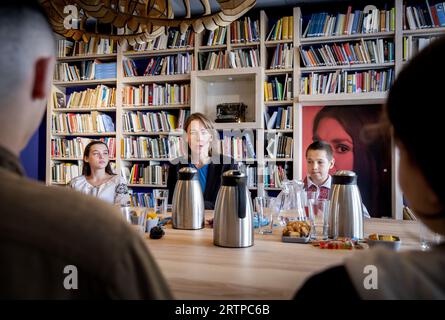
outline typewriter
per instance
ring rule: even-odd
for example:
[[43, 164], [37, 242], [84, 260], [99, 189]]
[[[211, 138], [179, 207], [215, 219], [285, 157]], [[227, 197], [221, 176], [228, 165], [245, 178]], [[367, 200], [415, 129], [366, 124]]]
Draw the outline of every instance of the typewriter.
[[245, 121], [245, 115], [247, 107], [244, 103], [223, 103], [217, 105], [217, 112], [215, 122], [220, 123], [229, 123], [233, 122], [237, 123]]

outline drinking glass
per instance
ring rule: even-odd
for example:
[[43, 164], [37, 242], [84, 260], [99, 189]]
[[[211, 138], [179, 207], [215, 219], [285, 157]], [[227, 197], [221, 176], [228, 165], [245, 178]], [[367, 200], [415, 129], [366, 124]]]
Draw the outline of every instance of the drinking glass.
[[329, 217], [330, 209], [330, 200], [324, 199], [315, 200], [315, 204], [312, 208], [313, 212], [313, 228], [311, 234], [312, 238], [316, 240], [324, 240], [328, 238]]
[[258, 234], [272, 234], [273, 230], [273, 214], [272, 210], [270, 206], [271, 200], [272, 199], [268, 197], [260, 196], [255, 198], [255, 218], [258, 223]]
[[154, 189], [153, 191], [154, 205], [155, 213], [158, 214], [164, 215], [167, 213], [168, 197], [168, 190], [166, 189]]
[[147, 209], [138, 207], [121, 207], [121, 212], [124, 219], [129, 223], [138, 231], [142, 233], [144, 233], [146, 229], [147, 217]]
[[432, 231], [424, 224], [420, 221], [419, 222], [419, 227], [420, 247], [422, 251], [425, 251], [430, 250], [434, 245], [438, 245], [439, 244], [444, 240], [442, 236], [439, 234]]

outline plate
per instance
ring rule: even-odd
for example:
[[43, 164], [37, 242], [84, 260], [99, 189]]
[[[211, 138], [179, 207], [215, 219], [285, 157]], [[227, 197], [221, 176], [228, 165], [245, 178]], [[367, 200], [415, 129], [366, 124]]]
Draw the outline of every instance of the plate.
[[310, 242], [310, 237], [298, 237], [286, 236], [282, 236], [282, 240], [283, 242], [298, 243], [306, 243]]

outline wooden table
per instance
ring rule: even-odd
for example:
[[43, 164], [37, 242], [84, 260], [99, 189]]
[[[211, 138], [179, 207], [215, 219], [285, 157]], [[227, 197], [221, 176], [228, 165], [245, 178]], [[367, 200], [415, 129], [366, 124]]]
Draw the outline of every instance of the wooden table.
[[[157, 261], [173, 292], [175, 298], [180, 299], [291, 299], [296, 291], [310, 275], [331, 266], [340, 264], [344, 258], [354, 253], [355, 250], [331, 250], [321, 249], [308, 244], [284, 243], [280, 237], [281, 233], [278, 228], [273, 235], [255, 235], [254, 247], [246, 248], [223, 248], [213, 245], [213, 229], [207, 228], [193, 231], [172, 229], [169, 225], [163, 238], [158, 240], [147, 239], [148, 246]], [[398, 235], [402, 240], [402, 250], [419, 249], [418, 224], [413, 221], [399, 221], [387, 219], [371, 219], [365, 222], [365, 235], [376, 233]]]

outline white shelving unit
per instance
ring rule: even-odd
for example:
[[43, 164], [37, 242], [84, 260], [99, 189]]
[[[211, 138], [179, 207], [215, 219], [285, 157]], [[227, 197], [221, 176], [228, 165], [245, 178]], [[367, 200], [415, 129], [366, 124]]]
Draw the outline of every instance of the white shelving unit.
[[[260, 37], [258, 42], [232, 43], [230, 28], [228, 26], [224, 44], [208, 46], [203, 43], [204, 33], [195, 35], [194, 45], [187, 47], [145, 51], [126, 51], [119, 46], [116, 54], [98, 55], [89, 55], [61, 58], [57, 61], [70, 63], [78, 61], [98, 59], [117, 62], [117, 78], [98, 80], [87, 80], [66, 82], [56, 81], [52, 84], [54, 89], [64, 93], [70, 87], [94, 86], [104, 84], [116, 87], [116, 108], [99, 108], [93, 109], [75, 108], [54, 110], [51, 101], [48, 105], [47, 120], [48, 124], [47, 141], [49, 147], [53, 137], [110, 137], [116, 137], [116, 169], [119, 171], [123, 165], [134, 162], [155, 161], [169, 161], [164, 158], [153, 158], [127, 159], [122, 157], [120, 141], [125, 137], [136, 136], [155, 136], [180, 135], [180, 132], [143, 132], [129, 133], [123, 131], [122, 116], [125, 112], [138, 111], [163, 111], [188, 109], [192, 112], [202, 112], [214, 121], [216, 117], [216, 107], [218, 103], [241, 102], [247, 104], [246, 123], [217, 123], [216, 128], [220, 130], [238, 129], [243, 130], [251, 129], [255, 131], [256, 139], [256, 159], [243, 159], [258, 167], [257, 187], [250, 188], [260, 195], [265, 191], [277, 191], [277, 188], [264, 188], [263, 171], [265, 166], [272, 161], [288, 162], [292, 169], [294, 179], [302, 179], [306, 175], [301, 171], [304, 157], [302, 139], [303, 108], [311, 106], [344, 105], [380, 105], [385, 103], [387, 92], [378, 92], [300, 95], [300, 79], [303, 73], [339, 71], [355, 71], [393, 69], [396, 76], [403, 67], [403, 37], [430, 37], [445, 34], [445, 27], [414, 30], [403, 30], [403, 0], [392, 0], [388, 2], [388, 8], [395, 7], [395, 31], [323, 37], [303, 38], [300, 21], [302, 17], [302, 9], [296, 7], [280, 15], [293, 15], [293, 38], [288, 40], [266, 41], [270, 26], [269, 20], [273, 18], [267, 10], [247, 14], [259, 19]], [[299, 47], [304, 46], [360, 41], [365, 40], [385, 39], [394, 41], [395, 49], [395, 61], [378, 64], [357, 64], [333, 66], [301, 67]], [[184, 104], [151, 106], [131, 105], [123, 105], [122, 101], [123, 89], [127, 86], [135, 86], [154, 83], [190, 83], [190, 102]], [[189, 74], [127, 77], [123, 76], [123, 62], [128, 59], [145, 59], [156, 56], [174, 55], [179, 53], [189, 53], [194, 55], [194, 70]], [[115, 114], [117, 132], [107, 133], [58, 134], [51, 131], [51, 115], [57, 113], [83, 113], [96, 111]], [[260, 67], [250, 68], [205, 70], [198, 71], [198, 53], [239, 50], [248, 48], [259, 49]], [[280, 133], [293, 138], [293, 158], [271, 159], [265, 157], [265, 140], [268, 133]], [[292, 77], [292, 98], [284, 101], [264, 101], [264, 81], [276, 77], [286, 77]], [[293, 128], [267, 130], [264, 124], [264, 111], [275, 108], [288, 106], [293, 108]], [[393, 142], [392, 155], [392, 212], [394, 218], [401, 218], [403, 205], [401, 192], [398, 183], [397, 151]], [[293, 67], [269, 69], [269, 58], [277, 44], [293, 45]], [[55, 184], [51, 182], [51, 161], [77, 161], [79, 158], [51, 158], [51, 149], [47, 147], [47, 168], [46, 183]], [[162, 186], [131, 184], [131, 188], [148, 187], [166, 187]], [[351, 3], [354, 9], [361, 9], [366, 5], [362, 3]], [[311, 4], [306, 4], [304, 8], [311, 8]]]

